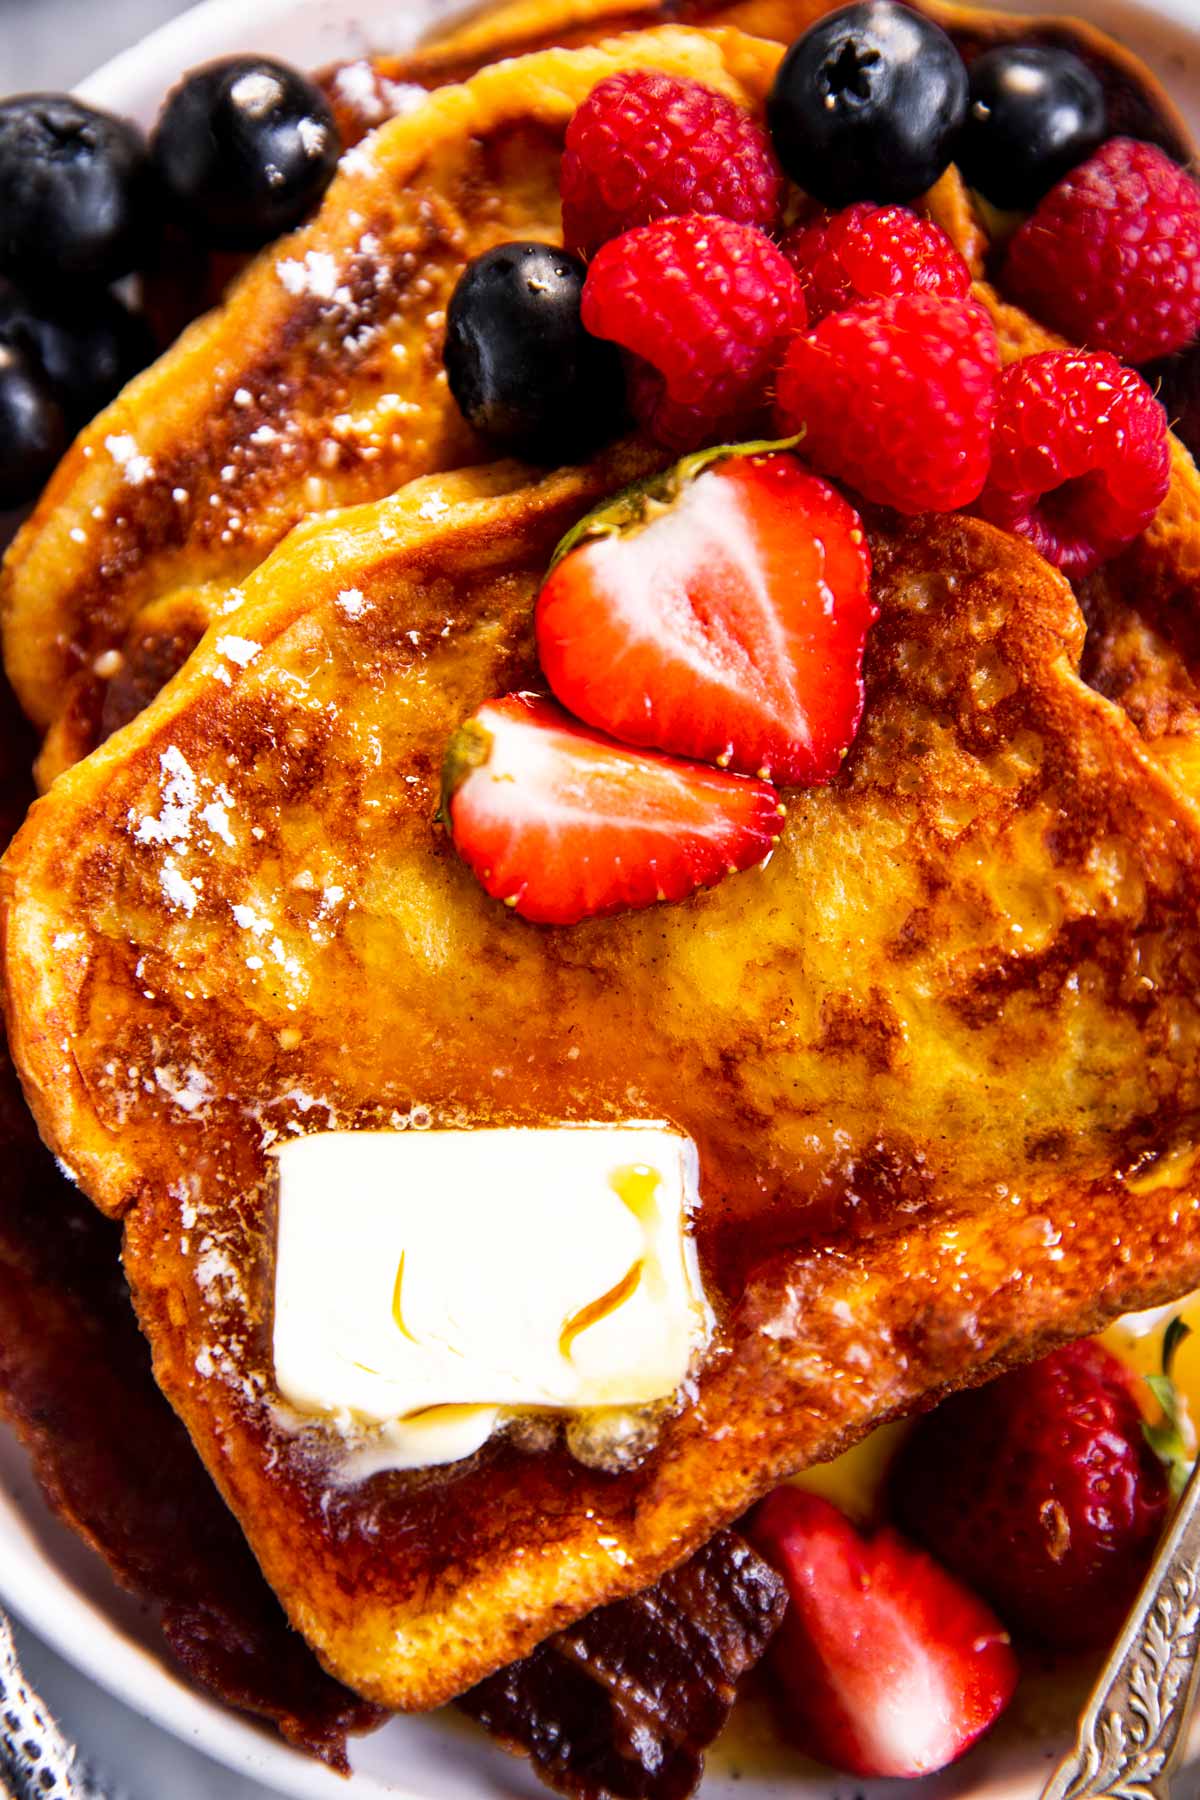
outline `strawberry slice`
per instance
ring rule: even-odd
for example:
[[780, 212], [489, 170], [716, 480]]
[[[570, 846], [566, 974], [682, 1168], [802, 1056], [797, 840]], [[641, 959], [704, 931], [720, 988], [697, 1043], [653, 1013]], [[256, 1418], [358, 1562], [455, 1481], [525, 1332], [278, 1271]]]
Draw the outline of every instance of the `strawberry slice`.
[[877, 613], [869, 594], [870, 558], [860, 518], [848, 503], [789, 454], [749, 446], [688, 457], [663, 478], [622, 495], [570, 535], [541, 592], [535, 617], [541, 665], [556, 696], [579, 717], [621, 739], [788, 783], [816, 784], [832, 777], [857, 730], [863, 707], [862, 666], [866, 634]]
[[765, 859], [782, 829], [784, 808], [769, 785], [658, 755], [634, 752], [572, 720], [553, 703], [530, 694], [513, 694], [486, 704], [456, 733], [447, 753], [443, 782], [444, 810], [456, 847], [487, 890], [529, 920], [558, 925], [681, 898]]
[[788, 1583], [790, 1607], [767, 1655], [786, 1727], [805, 1753], [856, 1775], [916, 1777], [939, 1770], [960, 1756], [998, 1717], [1013, 1693], [1018, 1670], [1005, 1630], [987, 1606], [934, 1560], [889, 1528], [864, 1537], [832, 1503], [794, 1487], [781, 1487], [752, 1514], [748, 1534], [761, 1553], [779, 1569]]

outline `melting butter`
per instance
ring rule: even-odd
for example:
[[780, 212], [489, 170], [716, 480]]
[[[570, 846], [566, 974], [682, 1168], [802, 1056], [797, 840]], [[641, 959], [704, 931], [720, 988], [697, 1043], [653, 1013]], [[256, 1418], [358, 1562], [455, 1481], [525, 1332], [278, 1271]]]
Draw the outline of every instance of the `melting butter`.
[[273, 1349], [276, 1382], [282, 1398], [304, 1415], [354, 1423], [371, 1431], [371, 1467], [433, 1467], [473, 1454], [506, 1417], [544, 1411], [579, 1421], [635, 1415], [675, 1397], [713, 1330], [688, 1221], [697, 1202], [698, 1162], [692, 1141], [663, 1124], [636, 1124], [466, 1131], [317, 1133], [280, 1146]]

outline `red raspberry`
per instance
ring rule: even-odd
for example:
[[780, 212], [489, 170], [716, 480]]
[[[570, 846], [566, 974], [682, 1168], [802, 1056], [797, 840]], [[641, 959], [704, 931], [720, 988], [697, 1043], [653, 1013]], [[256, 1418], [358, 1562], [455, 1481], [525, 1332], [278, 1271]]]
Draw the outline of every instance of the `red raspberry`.
[[946, 234], [935, 224], [898, 205], [881, 207], [859, 202], [838, 213], [824, 215], [789, 232], [781, 246], [799, 276], [811, 323], [863, 300], [881, 299], [907, 293], [932, 292], [963, 299], [970, 293], [971, 277], [967, 264]]
[[700, 83], [646, 70], [617, 73], [598, 84], [576, 111], [567, 128], [561, 178], [564, 235], [567, 247], [587, 256], [620, 233], [661, 218], [697, 213], [725, 217], [769, 230], [777, 224], [785, 182], [765, 130], [746, 111]]
[[1011, 241], [1004, 270], [1004, 287], [1010, 295], [1075, 343], [1111, 352], [1128, 362], [1139, 363], [1184, 347], [1200, 330], [1200, 187], [1155, 145], [1116, 137], [1054, 187]]
[[978, 505], [984, 517], [1029, 539], [1045, 558], [1073, 576], [1082, 575], [1113, 556], [1148, 526], [1168, 490], [1170, 470], [1167, 416], [1143, 379], [1107, 353], [1045, 352], [1008, 366], [999, 380], [990, 476]]
[[951, 1397], [919, 1423], [901, 1451], [890, 1478], [892, 1507], [903, 1528], [994, 1605], [1005, 1622], [1051, 1644], [1077, 1648], [1111, 1642], [1143, 1577], [1167, 1513], [1168, 1487], [1164, 1469], [1144, 1439], [1133, 1377], [1103, 1346], [1085, 1339], [976, 1390]]
[[998, 360], [995, 330], [985, 310], [975, 302], [922, 294], [864, 303], [828, 317], [792, 344], [779, 374], [776, 416], [781, 434], [805, 433], [799, 452], [820, 472], [848, 483], [870, 499], [907, 513], [954, 510], [976, 499], [987, 477]]
[[766, 400], [767, 389], [789, 339], [805, 325], [805, 312], [796, 277], [780, 251], [761, 233], [748, 226], [716, 217], [691, 216], [667, 220], [631, 231], [605, 245], [590, 266], [583, 291], [582, 318], [587, 330], [632, 352], [630, 397], [638, 422], [658, 442], [671, 449], [691, 449], [708, 438], [738, 434]]

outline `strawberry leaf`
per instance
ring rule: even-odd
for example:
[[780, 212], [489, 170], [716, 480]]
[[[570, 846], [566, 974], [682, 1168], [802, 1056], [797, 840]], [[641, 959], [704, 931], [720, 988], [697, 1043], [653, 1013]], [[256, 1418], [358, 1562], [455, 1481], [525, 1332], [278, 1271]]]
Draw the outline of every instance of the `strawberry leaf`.
[[449, 741], [443, 762], [441, 789], [441, 801], [438, 816], [447, 830], [451, 829], [450, 805], [457, 790], [473, 771], [487, 763], [491, 753], [493, 741], [492, 734], [472, 718], [459, 728]]
[[1162, 1364], [1164, 1373], [1167, 1377], [1171, 1376], [1174, 1358], [1181, 1345], [1191, 1334], [1191, 1328], [1181, 1315], [1175, 1315], [1167, 1325], [1164, 1335], [1162, 1355]]
[[670, 505], [690, 482], [718, 463], [735, 458], [750, 458], [791, 451], [805, 435], [801, 432], [781, 440], [756, 440], [734, 445], [713, 446], [690, 454], [662, 472], [631, 484], [588, 514], [565, 534], [553, 553], [548, 574], [579, 545], [592, 539], [618, 535], [641, 528], [661, 508]]
[[1178, 1349], [1192, 1332], [1181, 1316], [1176, 1315], [1169, 1323], [1164, 1334], [1162, 1357], [1162, 1373], [1144, 1376], [1146, 1384], [1162, 1411], [1162, 1421], [1143, 1424], [1144, 1439], [1166, 1468], [1171, 1493], [1176, 1500], [1180, 1497], [1191, 1473], [1194, 1459], [1189, 1450], [1191, 1430], [1187, 1404], [1173, 1377], [1172, 1368]]

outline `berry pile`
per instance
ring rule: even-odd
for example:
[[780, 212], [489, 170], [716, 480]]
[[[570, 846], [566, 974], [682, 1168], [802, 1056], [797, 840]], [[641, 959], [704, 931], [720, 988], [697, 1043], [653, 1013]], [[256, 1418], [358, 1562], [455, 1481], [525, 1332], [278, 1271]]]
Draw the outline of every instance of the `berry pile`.
[[1003, 274], [1005, 291], [1066, 336], [1085, 347], [1106, 350], [1134, 364], [1184, 348], [1200, 331], [1200, 186], [1156, 147], [1125, 138], [1113, 138], [1051, 191], [1011, 241]]
[[791, 230], [781, 245], [799, 278], [810, 323], [815, 324], [831, 313], [843, 311], [859, 302], [893, 298], [902, 294], [935, 293], [962, 300], [970, 293], [971, 275], [965, 260], [939, 227], [903, 206], [879, 207], [859, 202], [838, 213], [826, 213]]
[[811, 332], [794, 339], [779, 375], [775, 416], [782, 434], [803, 433], [803, 452], [817, 468], [853, 486], [873, 500], [904, 512], [951, 511], [977, 499], [987, 477], [999, 360], [995, 331], [985, 310], [974, 301], [917, 293], [857, 305], [827, 317]]
[[1145, 529], [1166, 496], [1171, 470], [1164, 410], [1141, 377], [1106, 353], [1048, 353], [1028, 357], [1005, 370], [1000, 380], [988, 483], [978, 503], [982, 516], [1029, 539], [1044, 556], [1072, 576], [1082, 576], [1116, 554]]
[[[939, 227], [906, 205], [940, 176], [953, 155], [995, 205], [1035, 208], [1013, 237], [1004, 270], [1007, 289], [1088, 348], [1136, 361], [1174, 351], [1200, 333], [1200, 187], [1154, 147], [1105, 137], [1105, 99], [1094, 74], [1067, 52], [1012, 45], [977, 58], [968, 74], [945, 32], [895, 0], [862, 0], [819, 19], [782, 58], [767, 109], [768, 131], [723, 94], [649, 70], [630, 70], [599, 83], [568, 125], [561, 177], [565, 236], [581, 279], [562, 299], [547, 285], [506, 312], [467, 271], [452, 307], [447, 372], [470, 420], [495, 446], [555, 460], [578, 450], [582, 417], [594, 421], [593, 443], [621, 426], [615, 391], [646, 437], [675, 453], [770, 432], [797, 438], [805, 461], [871, 501], [906, 513], [971, 507], [1029, 540], [1072, 576], [1115, 555], [1147, 526], [1164, 498], [1168, 457], [1166, 417], [1138, 376], [1093, 356], [1058, 354], [1001, 377], [996, 333], [963, 257]], [[624, 381], [586, 375], [578, 337], [599, 340], [620, 352]], [[557, 354], [567, 307], [577, 307], [570, 356]], [[526, 346], [545, 344], [540, 377]], [[805, 190], [789, 201], [783, 170]], [[471, 399], [494, 380], [489, 405]]]
[[[621, 368], [615, 351], [585, 330], [580, 308], [586, 269], [581, 261], [560, 248], [540, 243], [504, 243], [483, 254], [470, 265], [455, 290], [447, 313], [446, 366], [452, 393], [469, 424], [482, 435], [530, 457], [582, 455], [605, 436], [613, 434], [623, 417]], [[562, 395], [572, 396], [571, 414], [563, 420]]]
[[864, 0], [821, 18], [790, 47], [781, 64], [768, 105], [769, 128], [784, 169], [804, 192], [836, 208], [860, 199], [906, 202], [929, 190], [948, 166], [967, 111], [968, 76], [953, 42], [939, 27], [894, 0]]

